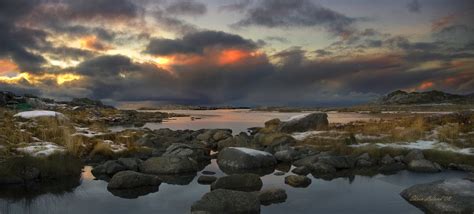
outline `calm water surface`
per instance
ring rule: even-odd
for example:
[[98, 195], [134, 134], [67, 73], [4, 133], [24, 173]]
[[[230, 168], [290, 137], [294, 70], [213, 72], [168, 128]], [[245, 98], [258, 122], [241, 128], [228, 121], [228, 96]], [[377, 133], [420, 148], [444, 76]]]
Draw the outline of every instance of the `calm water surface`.
[[[314, 178], [310, 175], [313, 184], [306, 188], [294, 188], [284, 184], [284, 176], [267, 175], [262, 177], [264, 185], [263, 189], [274, 187], [284, 188], [287, 192], [288, 198], [286, 202], [262, 207], [262, 213], [279, 213], [283, 214], [292, 213], [423, 213], [405, 201], [399, 194], [403, 189], [418, 183], [424, 183], [441, 179], [456, 177], [461, 177], [465, 174], [459, 172], [447, 171], [442, 173], [426, 174], [413, 173], [406, 171], [402, 171], [394, 175], [379, 175], [372, 177], [356, 176], [352, 179], [344, 178], [339, 178], [329, 181]], [[135, 199], [126, 199], [118, 197], [107, 191], [107, 182], [94, 180], [90, 172], [91, 167], [86, 167], [82, 177], [81, 185], [67, 193], [57, 195], [53, 194], [44, 194], [28, 200], [0, 198], [0, 213], [4, 214], [27, 213], [73, 214], [134, 213], [138, 214], [145, 213], [189, 213], [191, 205], [211, 189], [208, 185], [197, 184], [197, 177], [201, 174], [200, 172], [187, 184], [183, 185], [161, 184], [158, 191]], [[214, 171], [218, 177], [225, 175], [213, 160], [204, 170]]]

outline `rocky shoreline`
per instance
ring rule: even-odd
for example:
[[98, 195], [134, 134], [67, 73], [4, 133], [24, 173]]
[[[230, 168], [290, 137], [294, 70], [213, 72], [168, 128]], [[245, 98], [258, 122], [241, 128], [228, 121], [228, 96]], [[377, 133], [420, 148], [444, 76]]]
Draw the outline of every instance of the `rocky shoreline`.
[[[87, 142], [94, 142], [94, 147], [88, 150], [83, 148], [79, 154], [80, 162], [94, 165], [92, 172], [95, 177], [108, 182], [107, 189], [115, 196], [126, 198], [135, 198], [158, 191], [161, 183], [185, 185], [192, 181], [197, 174], [214, 159], [226, 176], [217, 177], [211, 172], [204, 173], [197, 179], [201, 185], [210, 185], [210, 192], [206, 194], [191, 207], [191, 213], [260, 213], [260, 205], [284, 202], [288, 197], [284, 189], [262, 189], [262, 181], [260, 177], [272, 173], [282, 164], [297, 167], [290, 171], [296, 175], [284, 176], [284, 183], [295, 188], [303, 188], [311, 185], [311, 179], [307, 176], [329, 180], [341, 177], [351, 177], [358, 175], [392, 174], [404, 170], [420, 173], [438, 173], [448, 168], [470, 172], [474, 172], [472, 165], [454, 162], [447, 165], [438, 163], [426, 157], [424, 151], [416, 149], [404, 150], [395, 154], [374, 155], [369, 152], [347, 154], [343, 152], [332, 150], [323, 150], [310, 144], [306, 144], [294, 138], [292, 132], [327, 131], [330, 125], [326, 113], [312, 113], [286, 121], [276, 119], [265, 122], [265, 127], [254, 128], [248, 133], [243, 132], [235, 135], [228, 129], [176, 130], [165, 129], [153, 130], [143, 129], [113, 133], [95, 133], [85, 132], [78, 137], [85, 140], [82, 145], [86, 148]], [[48, 170], [42, 166], [34, 166], [2, 174], [0, 178], [0, 186], [9, 188], [13, 185], [26, 186], [32, 183], [42, 184], [55, 179], [69, 177], [77, 181], [81, 178], [78, 173], [59, 173], [55, 176], [46, 176]], [[470, 211], [473, 207], [473, 203], [448, 203], [450, 207], [418, 202], [416, 192], [423, 191], [424, 186], [419, 188], [415, 186], [400, 194], [407, 200], [423, 210], [431, 212]], [[471, 192], [461, 194], [454, 190], [463, 186], [471, 186], [472, 179], [467, 179], [460, 182], [448, 182], [444, 184], [455, 189], [448, 193], [452, 198], [469, 201], [474, 198]], [[123, 151], [112, 153], [97, 152], [98, 142], [110, 142], [107, 148], [123, 147]], [[134, 123], [139, 123], [153, 119], [134, 113], [127, 117]], [[39, 123], [34, 119], [20, 119], [22, 124]], [[446, 197], [443, 191], [433, 191], [434, 196]], [[119, 119], [120, 122], [104, 122], [108, 124], [121, 124], [129, 119]], [[65, 157], [76, 156], [65, 148]], [[87, 108], [87, 115], [93, 115], [91, 108]], [[0, 167], [6, 168], [5, 161], [1, 161]], [[80, 169], [82, 164], [69, 168]], [[76, 125], [81, 120], [72, 119]], [[46, 155], [38, 158], [43, 159], [50, 157]], [[439, 183], [428, 184], [436, 187]], [[97, 119], [103, 122], [108, 119]], [[355, 141], [349, 139], [349, 144]], [[121, 144], [111, 143], [126, 142]]]

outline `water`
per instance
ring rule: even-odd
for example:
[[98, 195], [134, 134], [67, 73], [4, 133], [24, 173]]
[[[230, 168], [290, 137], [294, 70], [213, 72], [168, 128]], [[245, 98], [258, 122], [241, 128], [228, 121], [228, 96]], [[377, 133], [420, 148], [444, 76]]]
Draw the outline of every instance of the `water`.
[[[168, 128], [175, 130], [180, 130], [185, 129], [196, 130], [206, 128], [212, 129], [217, 128], [227, 128], [232, 129], [234, 134], [237, 134], [241, 132], [246, 132], [248, 128], [255, 127], [264, 127], [264, 122], [278, 117], [281, 120], [286, 120], [294, 116], [310, 113], [311, 112], [293, 112], [289, 113], [285, 112], [268, 112], [254, 111], [243, 109], [239, 109], [237, 110], [168, 110], [163, 112], [175, 113], [189, 115], [189, 117], [179, 117], [164, 121], [163, 123], [148, 123], [144, 126], [151, 129]], [[330, 123], [346, 123], [351, 121], [377, 119], [378, 117], [369, 114], [353, 113], [348, 113], [328, 112], [328, 119]]]
[[[313, 182], [308, 188], [294, 188], [284, 184], [284, 176], [266, 175], [262, 177], [264, 185], [263, 189], [273, 187], [284, 188], [289, 196], [286, 202], [262, 207], [262, 213], [279, 213], [283, 214], [292, 213], [423, 213], [398, 195], [404, 189], [414, 184], [430, 182], [436, 180], [464, 176], [462, 172], [449, 171], [431, 174], [422, 174], [402, 171], [394, 175], [377, 175], [373, 177], [361, 176], [356, 176], [352, 179], [346, 178], [339, 178], [329, 181], [315, 178], [309, 175]], [[210, 186], [198, 184], [196, 175], [187, 185], [161, 184], [158, 191], [135, 199], [126, 199], [115, 196], [107, 190], [105, 181], [94, 180], [90, 172], [91, 167], [86, 167], [81, 179], [81, 185], [68, 192], [60, 194], [44, 194], [33, 198], [16, 200], [0, 197], [0, 213], [4, 214], [29, 213], [67, 214], [124, 213], [189, 213], [191, 205], [210, 190]], [[204, 170], [214, 171], [218, 177], [225, 175], [218, 167], [214, 159]]]

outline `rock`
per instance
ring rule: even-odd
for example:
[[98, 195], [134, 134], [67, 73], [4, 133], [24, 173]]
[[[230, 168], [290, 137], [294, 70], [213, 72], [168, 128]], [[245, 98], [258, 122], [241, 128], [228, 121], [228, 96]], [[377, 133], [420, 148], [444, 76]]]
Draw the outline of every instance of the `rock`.
[[311, 179], [305, 176], [297, 175], [290, 175], [286, 177], [285, 178], [285, 183], [291, 186], [296, 187], [306, 187], [310, 185], [311, 183]]
[[122, 171], [117, 173], [116, 173], [109, 182], [107, 188], [110, 189], [130, 189], [148, 186], [157, 186], [161, 184], [161, 182], [158, 178], [158, 177], [153, 175], [149, 175], [132, 171]]
[[172, 157], [174, 156], [191, 158], [198, 162], [205, 161], [207, 161], [211, 159], [209, 150], [205, 149], [204, 147], [194, 144], [190, 144], [174, 143], [168, 147], [163, 155], [164, 156], [168, 156]]
[[138, 171], [139, 170], [139, 166], [142, 162], [143, 161], [137, 158], [119, 158], [117, 162], [126, 168], [126, 170]]
[[141, 196], [143, 196], [147, 195], [151, 193], [157, 192], [159, 190], [159, 186], [143, 186], [145, 187], [141, 187], [129, 189], [106, 189], [115, 196], [122, 198], [129, 199], [135, 199]]
[[279, 172], [275, 172], [274, 175], [277, 176], [282, 176], [286, 174], [285, 172], [277, 171]]
[[191, 208], [191, 213], [196, 214], [219, 214], [221, 213], [238, 214], [246, 213], [251, 214], [256, 214], [260, 213], [260, 202], [256, 194], [247, 192], [236, 191], [223, 189], [219, 189], [205, 194], [201, 199], [193, 204]]
[[388, 155], [386, 155], [381, 159], [380, 163], [384, 165], [386, 165], [394, 163], [395, 161], [391, 156], [387, 154]]
[[190, 173], [195, 173], [198, 169], [197, 163], [191, 159], [186, 157], [182, 157], [176, 156], [178, 157], [157, 157], [151, 158], [143, 162], [140, 167], [140, 171], [144, 173], [151, 174], [171, 174]]
[[324, 157], [320, 157], [318, 162], [326, 164], [332, 166], [336, 169], [349, 169], [354, 168], [355, 164], [355, 159], [351, 157], [347, 156], [328, 156]]
[[263, 190], [258, 193], [258, 197], [262, 205], [268, 205], [276, 203], [281, 203], [286, 201], [287, 197], [286, 191], [284, 189], [278, 188], [274, 188], [276, 189], [271, 189]]
[[250, 174], [249, 173], [245, 174], [238, 174], [221, 177], [216, 180], [211, 186], [211, 190], [222, 189], [226, 189], [240, 191], [244, 191], [249, 192], [258, 191], [262, 188], [263, 184], [263, 183], [259, 176], [254, 174]]
[[218, 179], [216, 178], [218, 177], [212, 176], [203, 175], [199, 177], [197, 181], [200, 184], [211, 184]]
[[277, 133], [271, 132], [273, 133], [259, 133], [254, 136], [254, 140], [255, 144], [257, 144], [265, 146], [272, 151], [268, 152], [273, 153], [275, 153], [274, 152], [286, 149], [290, 146], [294, 145], [297, 142], [294, 138], [287, 134], [281, 133]]
[[420, 160], [425, 159], [422, 151], [417, 149], [413, 150], [411, 150], [403, 159], [403, 161], [405, 164], [409, 164], [411, 161], [416, 160]]
[[281, 123], [280, 119], [276, 118], [265, 122], [264, 124], [265, 126], [265, 130], [270, 131], [277, 131]]
[[91, 172], [96, 177], [108, 176], [111, 177], [115, 174], [121, 171], [127, 170], [127, 168], [117, 162], [118, 161], [113, 160], [109, 160], [104, 163], [93, 168]]
[[232, 130], [218, 130], [212, 135], [212, 139], [216, 142], [220, 141], [221, 140], [228, 139], [226, 138], [232, 137]]
[[404, 199], [427, 213], [474, 213], [474, 182], [464, 179], [448, 179], [425, 184], [421, 184], [415, 185], [407, 189], [403, 190], [400, 194]]
[[394, 162], [394, 163], [382, 165], [378, 170], [380, 173], [385, 174], [393, 174], [397, 172], [405, 169], [406, 167], [406, 165], [402, 163], [398, 162]]
[[204, 175], [214, 175], [217, 173], [210, 171], [202, 171], [201, 173]]
[[279, 151], [274, 154], [276, 160], [283, 162], [292, 162], [296, 155], [297, 154], [295, 150], [290, 148], [290, 149]]
[[359, 160], [365, 160], [370, 161], [370, 155], [368, 153], [364, 153], [358, 157], [356, 158]]
[[329, 123], [327, 118], [327, 114], [325, 113], [312, 113], [302, 118], [298, 119], [282, 122], [279, 127], [279, 131], [284, 133], [303, 132], [311, 130], [320, 130], [325, 129], [327, 128]]
[[311, 165], [311, 167], [312, 171], [316, 174], [327, 174], [334, 173], [338, 170], [335, 167], [327, 163], [323, 162], [318, 162]]
[[293, 165], [297, 167], [302, 166], [310, 166], [317, 162], [321, 156], [319, 155], [312, 155], [298, 160], [293, 162]]
[[227, 138], [218, 142], [217, 143], [218, 150], [221, 150], [227, 147], [243, 147], [250, 148], [256, 146], [252, 144], [251, 143], [251, 139], [249, 135], [243, 132], [235, 136]]
[[449, 163], [449, 168], [454, 170], [458, 170], [468, 172], [474, 172], [474, 166], [469, 165], [465, 164], [455, 164], [451, 163], [450, 165]]
[[359, 167], [369, 167], [373, 165], [374, 164], [370, 161], [363, 159], [359, 159], [358, 161], [357, 159], [356, 166]]
[[421, 159], [423, 160], [412, 160], [408, 165], [408, 170], [416, 172], [428, 172], [426, 173], [435, 172], [439, 172], [441, 171], [441, 167], [437, 164], [432, 162], [425, 159]]
[[219, 153], [217, 161], [218, 165], [223, 168], [238, 169], [250, 169], [267, 168], [274, 167], [277, 162], [273, 155], [269, 153], [257, 150], [239, 147], [229, 147], [224, 149]]
[[294, 173], [300, 175], [305, 175], [305, 176], [309, 174], [311, 171], [311, 169], [305, 166], [301, 166], [296, 168], [295, 168], [291, 171]]

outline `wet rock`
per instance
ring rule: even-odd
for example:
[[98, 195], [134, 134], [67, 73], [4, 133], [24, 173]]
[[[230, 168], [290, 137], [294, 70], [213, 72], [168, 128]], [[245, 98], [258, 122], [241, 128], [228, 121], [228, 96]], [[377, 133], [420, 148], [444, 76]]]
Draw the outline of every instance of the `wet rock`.
[[139, 170], [139, 166], [142, 162], [143, 161], [137, 158], [120, 158], [116, 161], [120, 164], [127, 170], [137, 171]]
[[277, 131], [281, 123], [281, 120], [277, 118], [264, 122], [266, 123], [264, 123], [265, 127], [265, 130], [268, 131]]
[[291, 186], [296, 187], [306, 187], [310, 185], [311, 183], [311, 179], [305, 176], [297, 175], [290, 175], [286, 177], [285, 178], [285, 183]]
[[232, 130], [217, 130], [212, 136], [212, 140], [216, 142], [217, 142], [221, 140], [228, 139], [226, 138], [232, 137]]
[[140, 167], [140, 171], [144, 173], [151, 174], [170, 174], [191, 173], [195, 173], [198, 169], [197, 163], [193, 160], [189, 158], [185, 157], [181, 157], [177, 156], [171, 157], [157, 157], [151, 158], [143, 162]]
[[217, 173], [210, 171], [202, 171], [201, 173], [204, 175], [214, 175]]
[[92, 171], [91, 171], [94, 176], [98, 178], [104, 178], [102, 177], [108, 178], [106, 177], [111, 177], [118, 172], [127, 170], [127, 168], [122, 165], [115, 160], [109, 160], [104, 163], [93, 168]]
[[327, 114], [325, 113], [312, 113], [300, 119], [296, 119], [288, 121], [282, 122], [278, 128], [280, 132], [288, 133], [299, 132], [303, 132], [311, 130], [320, 130], [325, 129], [327, 128], [329, 123], [327, 118]]
[[327, 174], [334, 173], [338, 170], [335, 167], [327, 163], [323, 162], [318, 162], [311, 165], [312, 172], [316, 174]]
[[394, 163], [395, 161], [391, 156], [387, 154], [388, 155], [386, 155], [381, 159], [380, 163], [384, 165], [386, 165]]
[[256, 194], [247, 192], [236, 191], [223, 189], [219, 189], [205, 194], [201, 199], [193, 204], [191, 208], [191, 213], [196, 214], [201, 214], [205, 213], [212, 214], [228, 213], [233, 214], [242, 214], [240, 213], [256, 214], [260, 213], [260, 202]]
[[324, 157], [320, 157], [318, 162], [326, 164], [332, 166], [336, 169], [349, 169], [354, 168], [355, 164], [355, 159], [351, 157], [347, 156], [328, 156]]
[[276, 189], [271, 189], [263, 190], [258, 193], [258, 197], [262, 205], [267, 205], [285, 202], [287, 198], [287, 195], [285, 190], [280, 188], [274, 188]]
[[305, 157], [301, 159], [297, 160], [293, 162], [293, 165], [298, 167], [301, 166], [310, 166], [317, 162], [321, 156], [319, 155], [313, 155], [311, 156]]
[[227, 138], [218, 142], [217, 143], [218, 150], [221, 150], [227, 147], [242, 147], [251, 148], [256, 146], [253, 144], [251, 144], [251, 139], [249, 135], [246, 133], [242, 132], [237, 135], [236, 136]]
[[196, 173], [182, 173], [178, 174], [160, 174], [156, 176], [164, 183], [174, 185], [189, 185], [194, 179], [197, 175]]
[[199, 177], [197, 181], [200, 184], [211, 184], [218, 179], [216, 178], [218, 177], [212, 176], [203, 175]]
[[292, 162], [294, 158], [295, 158], [297, 154], [295, 150], [291, 148], [288, 149], [276, 152], [274, 155], [277, 160], [283, 162]]
[[129, 189], [147, 186], [157, 186], [161, 184], [160, 180], [157, 176], [140, 173], [133, 171], [122, 171], [117, 173], [116, 173], [109, 182], [107, 188], [110, 189]]
[[236, 175], [231, 175], [218, 178], [211, 186], [211, 190], [221, 189], [225, 189], [250, 192], [257, 191], [258, 191], [262, 188], [263, 184], [263, 183], [259, 176], [255, 174], [234, 174]]
[[420, 159], [422, 160], [412, 160], [408, 165], [408, 170], [416, 172], [426, 172], [428, 173], [439, 172], [442, 170], [440, 166], [436, 163], [434, 163], [425, 159]]
[[406, 164], [409, 164], [411, 161], [416, 160], [421, 160], [425, 159], [422, 151], [417, 149], [413, 150], [412, 150], [403, 158], [403, 162]]
[[151, 193], [158, 192], [159, 190], [159, 186], [143, 186], [145, 187], [140, 187], [128, 189], [109, 189], [107, 190], [115, 196], [126, 199], [134, 199], [147, 195]]
[[469, 165], [465, 164], [455, 164], [451, 163], [450, 165], [449, 163], [449, 168], [454, 170], [458, 170], [468, 172], [474, 172], [474, 166]]
[[305, 166], [303, 166], [295, 168], [291, 171], [294, 173], [300, 175], [305, 175], [305, 176], [309, 174], [311, 171], [311, 169], [310, 168]]
[[168, 156], [172, 157], [174, 156], [191, 158], [198, 162], [211, 160], [210, 159], [210, 151], [202, 146], [201, 146], [197, 144], [190, 144], [174, 143], [168, 147], [163, 155], [164, 156]]
[[274, 175], [277, 176], [282, 176], [286, 174], [285, 172], [277, 171], [279, 172], [275, 172]]
[[383, 165], [377, 169], [379, 170], [378, 171], [383, 174], [394, 174], [398, 172], [399, 171], [406, 169], [406, 165], [402, 163], [398, 162], [394, 162], [394, 163]]
[[259, 133], [254, 136], [254, 144], [261, 145], [266, 147], [266, 151], [270, 153], [274, 153], [278, 151], [285, 150], [297, 143], [296, 142], [294, 138], [287, 134], [281, 133], [277, 133], [271, 132], [273, 133]]
[[425, 184], [421, 184], [415, 185], [401, 192], [400, 195], [409, 202], [427, 213], [470, 213], [474, 212], [474, 182], [464, 179], [448, 179]]
[[229, 147], [224, 149], [219, 153], [217, 161], [219, 167], [234, 169], [253, 169], [274, 167], [277, 162], [273, 155], [269, 153], [257, 150], [239, 147]]

